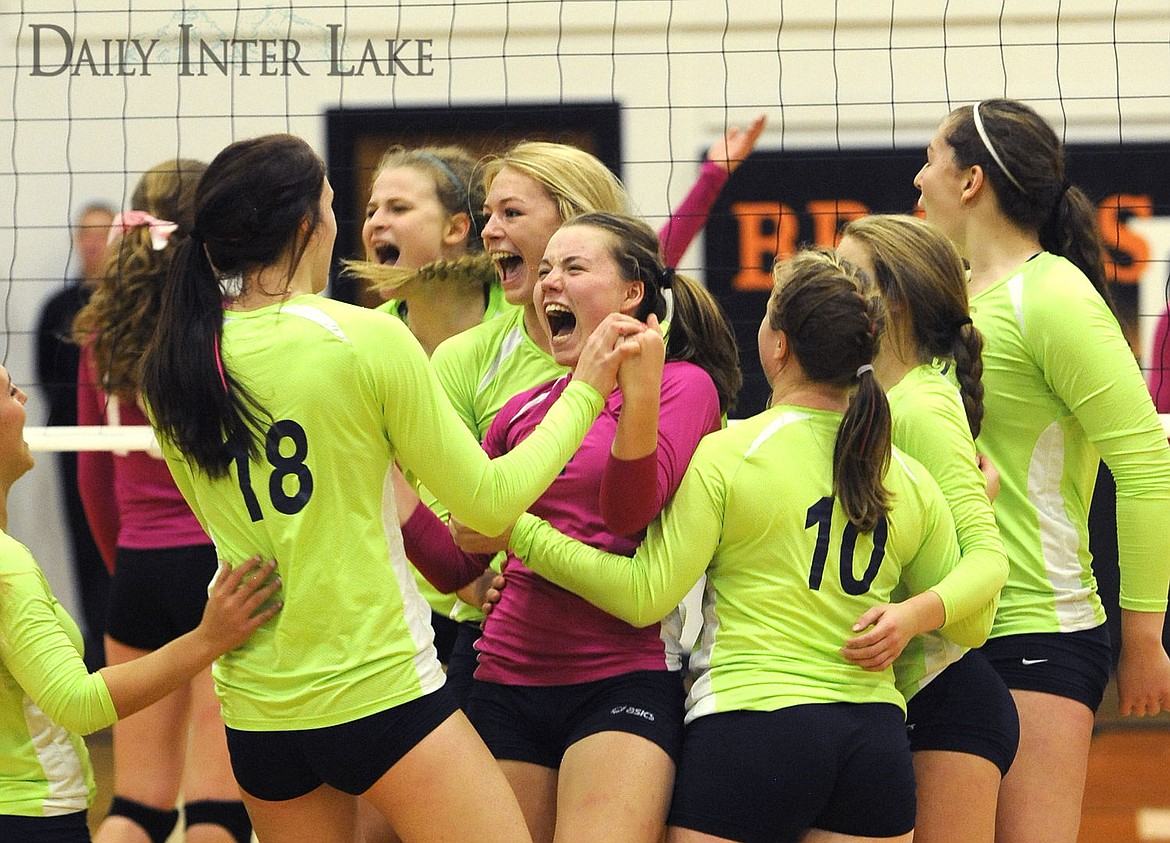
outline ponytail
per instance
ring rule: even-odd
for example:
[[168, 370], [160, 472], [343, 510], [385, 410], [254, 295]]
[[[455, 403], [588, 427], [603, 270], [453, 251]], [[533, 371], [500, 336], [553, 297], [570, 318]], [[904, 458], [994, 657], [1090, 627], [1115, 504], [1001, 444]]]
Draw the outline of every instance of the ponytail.
[[852, 523], [863, 532], [871, 532], [890, 509], [890, 497], [883, 482], [891, 457], [891, 414], [887, 398], [873, 373], [872, 366], [862, 366], [858, 378], [858, 385], [851, 397], [839, 428], [834, 447], [834, 493]]
[[1098, 225], [1096, 207], [1082, 189], [1074, 185], [1063, 185], [1047, 221], [1039, 232], [1040, 243], [1046, 251], [1065, 257], [1082, 271], [1112, 311], [1116, 312], [1105, 266], [1105, 253], [1103, 239]]
[[233, 460], [258, 456], [265, 413], [246, 387], [225, 365], [221, 353], [226, 289], [234, 280], [243, 286], [251, 274], [286, 262], [289, 281], [322, 217], [320, 202], [325, 179], [324, 163], [304, 140], [291, 135], [279, 134], [234, 142], [215, 156], [196, 187], [191, 235], [175, 250], [163, 294], [158, 322], [142, 364], [142, 389], [156, 430], [213, 479], [225, 476]]
[[369, 289], [392, 294], [409, 283], [446, 282], [458, 281], [487, 290], [499, 280], [498, 272], [489, 256], [482, 252], [475, 252], [452, 258], [441, 258], [414, 269], [383, 265], [368, 261], [348, 260], [343, 262], [345, 273], [354, 277], [365, 283]]
[[673, 312], [666, 338], [666, 360], [688, 361], [705, 370], [711, 377], [718, 393], [721, 412], [725, 414], [734, 409], [742, 383], [738, 351], [733, 330], [724, 312], [710, 292], [689, 277], [670, 272], [673, 301]]
[[837, 433], [833, 459], [833, 492], [852, 523], [864, 532], [871, 532], [890, 510], [890, 495], [883, 482], [891, 456], [891, 415], [886, 395], [874, 377], [872, 364], [877, 355], [885, 314], [881, 297], [871, 294], [867, 278], [829, 251], [809, 249], [779, 263], [773, 268], [774, 288], [767, 307], [770, 327], [784, 332], [805, 376], [812, 381], [848, 390], [856, 383]]
[[223, 300], [220, 284], [201, 244], [191, 237], [177, 248], [163, 293], [157, 326], [143, 361], [141, 375], [142, 391], [157, 430], [213, 479], [225, 476], [234, 457], [256, 455], [259, 449], [257, 431], [261, 430], [257, 407], [244, 388], [227, 372], [220, 355], [223, 324]]

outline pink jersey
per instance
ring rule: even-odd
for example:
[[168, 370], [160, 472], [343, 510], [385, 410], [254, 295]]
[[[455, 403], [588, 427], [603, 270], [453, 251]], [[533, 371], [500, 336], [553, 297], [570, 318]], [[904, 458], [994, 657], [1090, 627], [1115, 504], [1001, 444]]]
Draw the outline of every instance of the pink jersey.
[[[78, 485], [92, 533], [107, 565], [112, 571], [115, 548], [150, 549], [206, 544], [210, 541], [177, 488], [162, 456], [140, 451], [129, 452], [83, 451], [78, 453]], [[84, 347], [81, 354], [78, 383], [78, 425], [148, 425], [148, 420], [138, 404], [114, 399], [96, 387], [92, 349]]]
[[[519, 559], [510, 554], [503, 568], [507, 583], [501, 598], [484, 623], [483, 634], [476, 645], [479, 655], [478, 680], [521, 685], [558, 685], [594, 681], [638, 670], [667, 670], [679, 668], [681, 620], [676, 614], [646, 628], [635, 628], [530, 571]], [[583, 443], [556, 480], [529, 511], [545, 519], [566, 534], [607, 551], [632, 555], [640, 536], [616, 536], [607, 529], [601, 514], [599, 498], [622, 404], [621, 390], [614, 390]], [[656, 513], [675, 491], [701, 437], [721, 426], [718, 396], [709, 374], [691, 363], [667, 362], [663, 374], [657, 460]], [[511, 398], [496, 416], [485, 438], [484, 449], [493, 456], [505, 453], [529, 435], [570, 380], [569, 375]], [[468, 566], [468, 557], [450, 559], [454, 547], [446, 535], [446, 550], [439, 551], [431, 540], [443, 541], [445, 529], [421, 539], [430, 546], [410, 557], [429, 578], [438, 566], [437, 577], [452, 576], [464, 583], [487, 563]], [[429, 512], [421, 506], [403, 530], [409, 533]]]

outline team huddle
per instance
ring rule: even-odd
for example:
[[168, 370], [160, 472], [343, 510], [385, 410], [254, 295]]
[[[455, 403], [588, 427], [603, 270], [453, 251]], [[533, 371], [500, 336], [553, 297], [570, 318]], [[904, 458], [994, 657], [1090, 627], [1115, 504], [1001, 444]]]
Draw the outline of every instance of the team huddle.
[[[138, 711], [162, 711], [186, 742], [186, 707], [159, 708], [214, 684], [220, 716], [203, 752], [207, 796], [183, 787], [187, 841], [440, 841], [1076, 841], [1093, 718], [1110, 677], [1111, 648], [1088, 552], [1088, 508], [1100, 458], [1116, 476], [1123, 640], [1117, 681], [1122, 713], [1153, 714], [1170, 707], [1170, 661], [1161, 644], [1170, 568], [1156, 531], [1170, 520], [1170, 446], [1111, 306], [1093, 205], [1065, 176], [1060, 140], [1028, 105], [990, 99], [945, 116], [914, 182], [925, 218], [878, 214], [848, 222], [835, 249], [808, 248], [777, 260], [755, 350], [772, 391], [766, 410], [728, 425], [742, 382], [733, 331], [713, 296], [675, 268], [735, 167], [752, 151], [764, 119], [717, 141], [688, 196], [657, 234], [634, 214], [623, 184], [593, 156], [565, 144], [526, 141], [483, 161], [456, 147], [392, 148], [377, 166], [363, 231], [365, 255], [344, 268], [386, 299], [374, 309], [325, 298], [337, 230], [325, 164], [301, 138], [278, 134], [232, 143], [208, 163], [167, 161], [145, 174], [134, 207], [113, 227], [105, 276], [73, 327], [82, 355], [79, 391], [99, 422], [153, 424], [166, 462], [144, 454], [109, 457], [113, 488], [103, 549], [114, 572], [105, 669], [87, 672], [76, 632], [24, 546], [0, 533], [0, 700], [14, 776], [1, 775], [0, 830], [31, 840], [84, 840], [93, 778], [80, 736]], [[183, 761], [144, 776], [118, 770], [171, 752], [128, 720], [115, 726], [115, 803], [94, 839], [164, 841], [176, 825]], [[33, 463], [20, 439], [25, 395], [12, 385], [4, 427], [5, 492]], [[698, 583], [701, 615], [694, 647], [683, 647], [685, 598]], [[158, 620], [175, 603], [185, 621]], [[46, 733], [60, 757], [45, 762]]]

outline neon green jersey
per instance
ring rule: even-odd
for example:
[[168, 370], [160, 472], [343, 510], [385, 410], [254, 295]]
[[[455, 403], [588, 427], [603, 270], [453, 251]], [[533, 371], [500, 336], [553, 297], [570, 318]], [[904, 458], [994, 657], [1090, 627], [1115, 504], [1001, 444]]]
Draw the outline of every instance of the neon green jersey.
[[[956, 616], [974, 617], [984, 638], [990, 631], [998, 603], [999, 593], [1008, 575], [1008, 563], [991, 504], [987, 496], [984, 477], [977, 464], [977, 454], [957, 388], [938, 365], [920, 365], [909, 372], [887, 392], [892, 414], [892, 441], [896, 447], [918, 460], [938, 483], [955, 522], [961, 557], [960, 563], [933, 590], [948, 597], [943, 601], [951, 603]], [[898, 688], [909, 699], [944, 668], [962, 656], [966, 649], [933, 632], [913, 638], [894, 665]]]
[[258, 459], [237, 459], [227, 477], [212, 479], [185, 460], [164, 436], [161, 444], [179, 486], [217, 547], [220, 557], [234, 564], [256, 554], [278, 561], [284, 608], [242, 647], [217, 660], [214, 671], [227, 725], [244, 730], [305, 729], [339, 724], [404, 703], [440, 686], [444, 680], [432, 647], [428, 608], [413, 583], [395, 516], [389, 470], [395, 460], [426, 483], [462, 521], [487, 534], [498, 534], [546, 488], [578, 446], [603, 405], [601, 395], [584, 383], [567, 402], [558, 401], [559, 419], [540, 428], [535, 447], [491, 461], [453, 411], [417, 341], [400, 321], [372, 310], [304, 294], [279, 305], [226, 315], [222, 347], [225, 367], [247, 386], [271, 419]]
[[[482, 620], [483, 614], [479, 607], [472, 607], [458, 599], [455, 595], [439, 593], [412, 565], [412, 573], [420, 592], [432, 610], [440, 615], [459, 621]], [[483, 322], [487, 322], [501, 315], [520, 309], [508, 304], [504, 297], [502, 287], [498, 280], [488, 288]], [[406, 311], [406, 302], [395, 299], [391, 299], [378, 306], [377, 310], [393, 315], [405, 321]], [[413, 476], [408, 476], [408, 481], [415, 485], [424, 501], [442, 517], [446, 516], [446, 510], [424, 487], [418, 487], [416, 480]]]
[[[703, 438], [673, 499], [655, 521], [632, 559], [604, 553], [563, 536], [532, 515], [522, 516], [512, 534], [511, 546], [531, 569], [635, 625], [645, 625], [668, 614], [704, 572], [703, 623], [691, 664], [698, 675], [688, 697], [688, 721], [705, 714], [733, 710], [769, 710], [806, 703], [845, 702], [885, 702], [906, 707], [890, 669], [874, 673], [848, 663], [839, 652], [857, 618], [870, 607], [889, 601], [897, 586], [915, 594], [934, 586], [958, 563], [955, 525], [938, 486], [921, 465], [897, 451], [885, 479], [894, 504], [887, 519], [869, 535], [857, 531], [832, 496], [832, 452], [842, 414], [782, 405]], [[963, 641], [973, 633], [970, 621], [947, 622], [946, 633]], [[950, 619], [955, 607], [941, 594]]]
[[104, 679], [98, 673], [90, 674], [82, 659], [82, 637], [77, 626], [54, 597], [42, 571], [24, 545], [0, 531], [0, 815], [49, 816], [85, 811], [95, 795], [93, 773], [82, 735], [110, 726], [117, 716]]
[[445, 341], [434, 351], [433, 362], [439, 379], [460, 416], [471, 431], [481, 442], [496, 414], [506, 401], [519, 392], [555, 379], [567, 371], [528, 336], [523, 324], [523, 309], [518, 308], [513, 312], [504, 314], [501, 318], [476, 326]]
[[[515, 394], [555, 379], [567, 371], [529, 337], [523, 325], [523, 308], [516, 308], [496, 319], [477, 326], [448, 339], [437, 348], [432, 359], [437, 374], [457, 412], [474, 435], [481, 441], [499, 409]], [[484, 618], [481, 610], [456, 599], [449, 616], [458, 621], [475, 621]], [[441, 518], [446, 516], [445, 510], [425, 488], [419, 488], [421, 497]], [[495, 564], [497, 568], [505, 555], [499, 554]]]
[[970, 299], [973, 322], [986, 338], [983, 355], [986, 415], [977, 445], [1001, 472], [1001, 490], [993, 505], [1011, 566], [991, 636], [1023, 633], [1073, 631], [1098, 627], [1105, 619], [1090, 564], [1088, 513], [1100, 455], [1112, 470], [1117, 482], [1117, 524], [1122, 608], [1150, 612], [1165, 611], [1170, 568], [1163, 532], [1170, 521], [1170, 448], [1135, 360], [1112, 313], [1081, 271], [1064, 258], [1043, 252]]

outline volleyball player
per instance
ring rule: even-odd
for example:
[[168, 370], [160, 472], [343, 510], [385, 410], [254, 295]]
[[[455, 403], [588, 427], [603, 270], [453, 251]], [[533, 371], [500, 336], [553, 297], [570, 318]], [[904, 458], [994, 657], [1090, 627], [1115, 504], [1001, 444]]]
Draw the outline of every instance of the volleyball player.
[[[989, 631], [999, 592], [1007, 578], [1008, 564], [974, 446], [983, 417], [982, 338], [968, 315], [965, 269], [952, 243], [929, 224], [909, 215], [870, 215], [849, 222], [835, 251], [870, 276], [886, 303], [889, 317], [874, 369], [892, 407], [892, 444], [919, 460], [937, 481], [954, 518], [962, 560], [948, 578], [963, 577], [959, 587], [965, 601], [979, 607]], [[913, 639], [894, 664], [898, 687], [907, 700], [907, 729], [914, 760], [918, 806], [915, 840], [921, 843], [993, 843], [999, 783], [1010, 766], [1018, 744], [1019, 719], [1010, 692], [979, 650], [963, 649], [934, 632]]]
[[1170, 705], [1170, 661], [1161, 643], [1170, 567], [1159, 526], [1170, 522], [1170, 448], [1132, 353], [1110, 306], [1095, 208], [1084, 192], [1067, 181], [1063, 148], [1053, 129], [1030, 107], [1014, 100], [994, 99], [956, 109], [943, 120], [928, 147], [926, 163], [914, 179], [927, 219], [951, 238], [970, 265], [969, 290], [972, 319], [984, 337], [985, 418], [977, 444], [1000, 471], [1001, 489], [993, 504], [1011, 567], [985, 653], [1012, 691], [1020, 716], [1020, 748], [998, 796], [997, 840], [1066, 843], [1076, 840], [1095, 712], [1110, 676], [1110, 643], [1089, 554], [1087, 514], [1100, 457], [1115, 476], [1123, 638], [1117, 677], [1121, 714], [1151, 715]]
[[245, 546], [277, 558], [284, 586], [283, 619], [215, 668], [233, 768], [258, 835], [269, 840], [346, 841], [353, 837], [356, 795], [376, 806], [403, 839], [522, 840], [529, 838], [515, 799], [490, 755], [448, 693], [431, 642], [427, 608], [413, 584], [396, 527], [383, 524], [383, 506], [394, 506], [388, 475], [394, 459], [416, 474], [457, 517], [486, 532], [498, 532], [551, 482], [593, 423], [637, 325], [609, 325], [589, 340], [575, 379], [542, 426], [514, 453], [491, 462], [451, 410], [419, 344], [404, 325], [379, 313], [317, 296], [327, 282], [336, 229], [323, 162], [303, 140], [285, 134], [234, 142], [214, 158], [196, 190], [193, 234], [175, 255], [157, 330], [144, 358], [143, 391], [165, 455], [181, 489], [223, 557]]
[[[120, 664], [140, 657], [198, 625], [218, 561], [215, 547], [183, 499], [159, 453], [92, 451], [78, 453], [79, 487], [92, 533], [113, 575], [108, 609], [106, 647], [108, 664]], [[203, 162], [177, 158], [160, 163], [143, 173], [132, 195], [132, 208], [115, 218], [106, 269], [74, 325], [74, 337], [82, 347], [78, 379], [78, 422], [87, 425], [147, 425], [140, 403], [138, 363], [154, 329], [171, 256], [191, 231], [194, 189], [206, 166]], [[96, 837], [99, 843], [136, 843], [144, 838], [161, 843], [171, 834], [178, 818], [177, 801], [182, 798], [188, 843], [247, 842], [253, 832], [231, 771], [219, 708], [209, 668], [183, 687], [134, 716], [113, 725], [114, 799]]]
[[[680, 652], [681, 617], [676, 613], [661, 622], [635, 628], [526, 570], [522, 558], [510, 555], [502, 571], [509, 582], [477, 642], [479, 660], [467, 714], [502, 766], [519, 799], [534, 839], [659, 841], [663, 831], [681, 738], [683, 693]], [[530, 509], [575, 537], [609, 551], [627, 553], [673, 493], [701, 436], [721, 427], [721, 416], [731, 407], [741, 382], [733, 333], [712, 297], [694, 281], [665, 269], [654, 232], [641, 221], [621, 215], [593, 213], [571, 218], [551, 237], [540, 265], [534, 300], [556, 362], [574, 371], [585, 341], [597, 325], [617, 313], [656, 325], [672, 299], [673, 315], [666, 343], [652, 330], [639, 335], [641, 353], [622, 364], [619, 389], [609, 395], [605, 410], [561, 475]], [[460, 557], [445, 527], [420, 505], [403, 528], [409, 555], [447, 591], [479, 575], [491, 556]], [[496, 416], [483, 443], [489, 454], [506, 453], [526, 438], [573, 375], [563, 376], [512, 397]], [[411, 540], [430, 535], [430, 548]], [[481, 550], [499, 549], [489, 541]]]
[[[802, 252], [776, 267], [776, 283], [759, 330], [759, 357], [774, 392], [769, 410], [703, 438], [676, 493], [631, 559], [599, 551], [561, 535], [531, 514], [523, 515], [510, 535], [509, 546], [534, 570], [636, 626], [662, 618], [704, 572], [703, 627], [691, 664], [696, 676], [688, 697], [683, 755], [670, 814], [668, 840], [835, 841], [882, 838], [910, 840], [915, 821], [914, 775], [904, 724], [904, 703], [891, 669], [869, 670], [843, 655], [847, 640], [866, 634], [865, 647], [895, 656], [905, 634], [941, 627], [956, 641], [977, 643], [986, 627], [958, 593], [940, 583], [959, 559], [953, 520], [939, 488], [919, 463], [891, 449], [889, 407], [872, 371], [882, 319], [881, 303], [847, 267], [827, 252]], [[912, 597], [892, 605], [896, 587]]]

